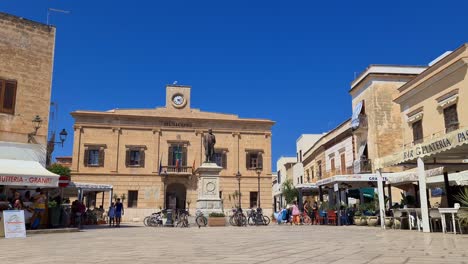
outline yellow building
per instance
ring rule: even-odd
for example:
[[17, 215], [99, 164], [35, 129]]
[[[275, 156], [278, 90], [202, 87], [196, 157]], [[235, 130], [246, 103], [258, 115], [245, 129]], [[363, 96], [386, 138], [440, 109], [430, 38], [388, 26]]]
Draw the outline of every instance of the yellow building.
[[[107, 111], [76, 111], [71, 114], [75, 120], [75, 127], [72, 172], [73, 181], [100, 183], [113, 185], [115, 194], [121, 197], [125, 195], [126, 219], [140, 218], [160, 208], [174, 207], [195, 209], [197, 198], [198, 181], [192, 172], [205, 160], [202, 137], [211, 127], [216, 137], [215, 149], [217, 162], [223, 169], [220, 174], [220, 193], [225, 209], [230, 209], [236, 204], [232, 196], [238, 188], [237, 173], [241, 174], [242, 207], [247, 208], [257, 204], [258, 194], [258, 178], [257, 169], [261, 167], [260, 180], [260, 204], [266, 214], [271, 213], [272, 204], [271, 175], [271, 128], [275, 122], [269, 120], [240, 118], [235, 115], [205, 112], [191, 108], [191, 90], [190, 86], [168, 85], [166, 89], [166, 106], [153, 109], [115, 109]], [[101, 197], [95, 197], [99, 202]]]
[[393, 166], [403, 166], [409, 170], [417, 168], [416, 177], [410, 180], [419, 181], [419, 196], [421, 203], [423, 226], [424, 232], [429, 232], [426, 187], [443, 185], [447, 194], [447, 201], [441, 201], [443, 206], [454, 206], [451, 196], [457, 188], [449, 185], [468, 185], [468, 179], [468, 120], [468, 112], [465, 107], [468, 103], [468, 45], [466, 43], [453, 52], [445, 54], [432, 62], [428, 68], [412, 80], [400, 87], [394, 101], [399, 105], [399, 111], [402, 122], [402, 141], [392, 153], [376, 160], [375, 167], [381, 170]]

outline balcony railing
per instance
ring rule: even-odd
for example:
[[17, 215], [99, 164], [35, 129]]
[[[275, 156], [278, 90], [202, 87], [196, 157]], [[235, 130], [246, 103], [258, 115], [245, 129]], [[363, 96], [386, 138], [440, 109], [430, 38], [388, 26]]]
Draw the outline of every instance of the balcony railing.
[[343, 170], [337, 168], [337, 169], [325, 172], [323, 178], [326, 178], [338, 175], [345, 175], [354, 174], [354, 167], [350, 166], [352, 167], [348, 167]]
[[372, 164], [370, 159], [367, 159], [363, 160], [358, 160], [354, 161], [354, 173], [371, 173], [372, 171]]
[[192, 167], [186, 166], [162, 166], [162, 170], [164, 174], [165, 171], [168, 175], [191, 175], [192, 173]]

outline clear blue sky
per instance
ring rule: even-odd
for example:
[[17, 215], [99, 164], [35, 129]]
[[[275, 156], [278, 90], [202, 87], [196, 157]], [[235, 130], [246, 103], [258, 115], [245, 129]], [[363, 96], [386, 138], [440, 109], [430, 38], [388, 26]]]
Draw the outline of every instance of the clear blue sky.
[[[202, 110], [237, 114], [242, 117], [255, 117], [268, 118], [277, 122], [273, 129], [273, 165], [281, 155], [295, 155], [295, 141], [301, 133], [323, 133], [351, 116], [351, 99], [348, 92], [354, 74], [362, 71], [370, 64], [426, 64], [447, 50], [453, 50], [468, 40], [468, 1], [350, 1], [252, 1], [192, 1], [129, 1], [1, 0], [0, 6], [1, 11], [45, 23], [48, 7], [69, 10], [71, 15], [53, 13], [50, 20], [57, 28], [52, 100], [59, 104], [58, 129], [63, 127], [72, 132], [73, 118], [68, 114], [76, 109], [105, 110], [116, 108], [151, 108], [164, 105], [165, 85], [175, 81], [192, 86], [192, 106]], [[71, 132], [64, 148], [56, 147], [55, 155], [72, 155], [72, 137]], [[211, 99], [202, 99], [205, 93], [213, 94]]]

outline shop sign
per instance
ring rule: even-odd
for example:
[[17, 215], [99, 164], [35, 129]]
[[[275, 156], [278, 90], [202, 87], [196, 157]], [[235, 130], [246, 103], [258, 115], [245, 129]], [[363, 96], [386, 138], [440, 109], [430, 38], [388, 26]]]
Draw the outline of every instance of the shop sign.
[[57, 187], [58, 183], [58, 179], [55, 177], [51, 177], [31, 176], [0, 176], [0, 185], [7, 185], [28, 186], [38, 186]]
[[437, 138], [427, 142], [416, 145], [410, 148], [399, 153], [378, 159], [374, 165], [378, 168], [382, 168], [393, 165], [423, 157], [428, 156], [448, 150], [462, 145], [468, 143], [468, 129], [463, 128], [458, 130], [451, 132], [442, 137]]
[[25, 238], [26, 236], [25, 219], [23, 210], [6, 210], [4, 211], [3, 212], [3, 216], [4, 226], [5, 238]]

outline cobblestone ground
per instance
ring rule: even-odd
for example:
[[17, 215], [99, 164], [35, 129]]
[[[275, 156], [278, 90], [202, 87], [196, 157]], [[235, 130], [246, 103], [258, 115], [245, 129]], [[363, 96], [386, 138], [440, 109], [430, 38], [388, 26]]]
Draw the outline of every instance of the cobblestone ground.
[[346, 227], [324, 226], [281, 226], [272, 225], [265, 227], [249, 227], [173, 228], [159, 228], [139, 226], [127, 226], [119, 229], [111, 228], [88, 229], [77, 233], [45, 234], [30, 235], [25, 239], [0, 239], [0, 263], [152, 263], [275, 263], [279, 264], [294, 263], [468, 263], [468, 235], [459, 235], [434, 233], [428, 234], [405, 230], [387, 230], [383, 231], [378, 228], [350, 226]]

